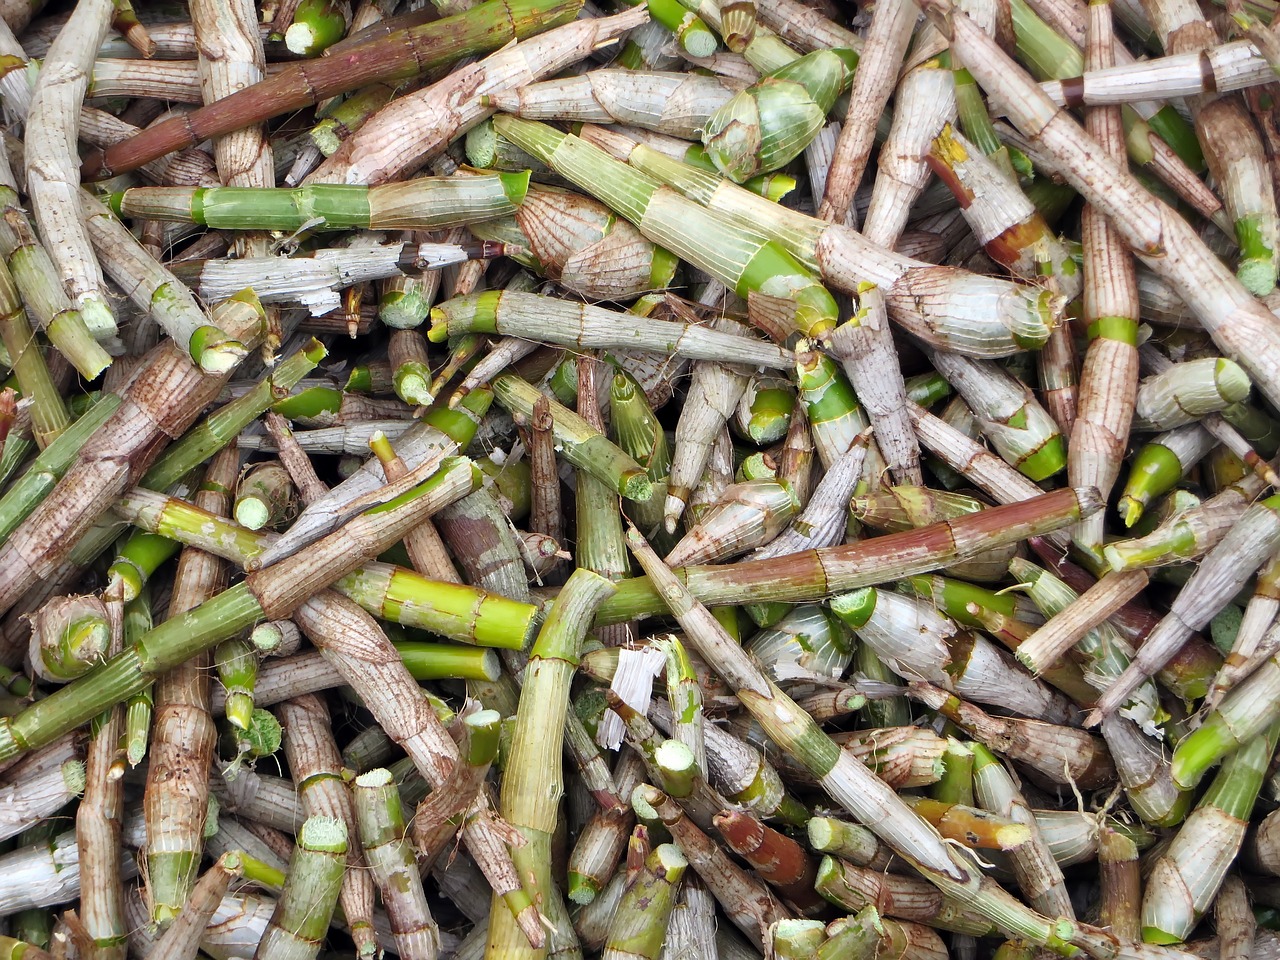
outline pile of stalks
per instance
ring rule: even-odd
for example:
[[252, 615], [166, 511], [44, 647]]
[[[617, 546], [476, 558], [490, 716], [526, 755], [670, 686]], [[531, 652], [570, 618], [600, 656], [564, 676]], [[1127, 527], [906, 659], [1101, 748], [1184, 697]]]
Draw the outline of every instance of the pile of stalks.
[[571, 0], [192, 0], [185, 9], [132, 9], [128, 0], [0, 0], [0, 960], [304, 960], [395, 955], [406, 960], [875, 960], [1280, 959], [1280, 165], [1280, 32], [1272, 0], [880, 0], [860, 9], [826, 0], [654, 0], [613, 10]]

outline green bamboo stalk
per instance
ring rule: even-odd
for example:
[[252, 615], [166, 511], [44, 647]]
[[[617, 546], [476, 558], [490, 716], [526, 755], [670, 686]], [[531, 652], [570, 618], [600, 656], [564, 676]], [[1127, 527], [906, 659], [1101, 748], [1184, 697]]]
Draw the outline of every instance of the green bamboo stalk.
[[102, 593], [105, 599], [127, 603], [136, 598], [154, 573], [162, 564], [176, 554], [180, 546], [177, 542], [158, 535], [139, 531], [131, 532], [118, 550], [116, 558], [108, 569], [107, 584]]
[[860, 821], [871, 826], [883, 840], [951, 898], [965, 901], [967, 908], [990, 919], [1002, 929], [1032, 939], [1041, 946], [1070, 955], [1075, 950], [1069, 943], [1082, 932], [1072, 923], [1045, 919], [1008, 895], [945, 846], [936, 833], [919, 819], [892, 789], [878, 779], [846, 751], [842, 751], [802, 709], [765, 676], [751, 658], [723, 632], [715, 620], [631, 528], [628, 543], [646, 573], [660, 585], [663, 598], [701, 655], [737, 689], [739, 700], [774, 741], [818, 779], [822, 786]]
[[327, 585], [359, 565], [367, 557], [397, 542], [416, 521], [477, 484], [471, 462], [461, 458], [446, 461], [436, 474], [385, 503], [367, 509], [308, 552], [247, 576], [245, 581], [220, 593], [186, 616], [167, 620], [88, 676], [27, 707], [21, 713], [0, 719], [0, 763], [43, 745], [92, 718], [106, 708], [144, 690], [156, 676], [262, 620], [284, 619], [320, 586]]
[[305, 821], [301, 828], [280, 899], [254, 955], [257, 960], [314, 960], [326, 939], [336, 906], [346, 862], [348, 839], [345, 823], [328, 817], [316, 816]]
[[[607, 580], [581, 568], [572, 575], [551, 610], [531, 650], [501, 791], [501, 811], [504, 819], [526, 839], [526, 845], [511, 852], [521, 876], [529, 878], [529, 894], [535, 898], [526, 909], [537, 909], [554, 918], [552, 902], [561, 898], [550, 877], [549, 844], [556, 825], [558, 800], [563, 789], [562, 728], [572, 678], [581, 646], [595, 609], [616, 588]], [[539, 956], [517, 924], [516, 918], [521, 911], [503, 909], [500, 902], [493, 903], [485, 957], [506, 960]]]
[[291, 52], [304, 57], [316, 57], [341, 40], [347, 34], [348, 16], [344, 15], [344, 6], [349, 16], [349, 6], [333, 0], [301, 0], [294, 11], [293, 20], [284, 32], [285, 45]]
[[8, 489], [0, 500], [0, 540], [5, 540], [51, 491], [77, 457], [81, 448], [93, 433], [115, 413], [122, 401], [118, 395], [106, 394], [34, 459], [25, 473]]
[[[130, 767], [136, 767], [146, 756], [152, 721], [154, 706], [151, 688], [149, 686], [125, 700], [124, 723], [121, 731], [120, 750]], [[122, 630], [125, 645], [130, 647], [153, 628], [150, 587], [145, 584], [135, 599], [125, 605]]]
[[[644, 469], [579, 416], [553, 400], [550, 404], [555, 441], [562, 446], [562, 454], [569, 463], [586, 471], [625, 498], [642, 502], [652, 498], [652, 485]], [[542, 395], [535, 387], [516, 376], [508, 374], [491, 381], [495, 398], [515, 416], [527, 422], [531, 419], [534, 405]]]
[[[334, 588], [377, 616], [410, 627], [417, 627], [463, 643], [521, 649], [534, 621], [536, 607], [466, 585], [430, 580], [409, 569], [372, 560], [334, 583]], [[203, 511], [189, 503], [136, 489], [117, 503], [118, 512], [139, 527], [244, 565], [253, 561], [275, 542], [270, 535], [248, 530]]]
[[216, 229], [293, 231], [386, 230], [433, 230], [512, 215], [524, 200], [529, 181], [527, 172], [464, 177], [426, 177], [373, 187], [344, 184], [316, 184], [293, 189], [240, 187], [136, 187], [110, 195], [110, 208], [117, 216], [199, 224]]
[[222, 642], [214, 651], [214, 663], [218, 679], [225, 691], [225, 716], [232, 725], [242, 730], [248, 730], [254, 707], [254, 691], [258, 670], [258, 656], [256, 650], [247, 640], [237, 638]]
[[646, 237], [717, 279], [747, 301], [754, 294], [773, 317], [810, 337], [822, 338], [836, 326], [838, 312], [834, 300], [813, 274], [776, 244], [757, 233], [683, 199], [578, 137], [560, 134], [544, 124], [504, 116], [495, 117], [495, 128], [635, 224]]

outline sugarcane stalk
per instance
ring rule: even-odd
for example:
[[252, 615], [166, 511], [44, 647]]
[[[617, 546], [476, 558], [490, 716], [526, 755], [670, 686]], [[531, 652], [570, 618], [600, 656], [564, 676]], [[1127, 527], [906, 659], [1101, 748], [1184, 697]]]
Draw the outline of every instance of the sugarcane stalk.
[[379, 948], [373, 929], [374, 887], [373, 873], [367, 870], [352, 792], [341, 778], [341, 758], [332, 734], [332, 723], [328, 709], [320, 698], [308, 694], [293, 699], [277, 707], [276, 712], [284, 732], [284, 748], [290, 771], [299, 784], [299, 797], [303, 816], [329, 818], [344, 825], [350, 838], [346, 850], [346, 869], [342, 876], [339, 900], [359, 956], [374, 956]]
[[510, 334], [581, 349], [626, 349], [672, 353], [693, 359], [714, 360], [784, 369], [794, 362], [788, 351], [766, 343], [701, 326], [619, 314], [599, 307], [552, 300], [534, 295], [496, 290], [447, 301], [432, 310], [430, 338], [435, 342], [471, 333]]
[[1219, 358], [1203, 358], [1172, 365], [1140, 382], [1136, 399], [1134, 429], [1153, 430], [1168, 430], [1221, 410], [1248, 397], [1250, 386], [1248, 378], [1240, 367], [1231, 361]]
[[1229, 757], [1164, 854], [1155, 863], [1143, 897], [1141, 916], [1143, 940], [1153, 943], [1175, 943], [1184, 940], [1216, 896], [1227, 869], [1243, 843], [1245, 828], [1259, 791], [1267, 762], [1280, 735], [1280, 726], [1272, 723], [1269, 729]]
[[0, 817], [0, 837], [6, 840], [17, 835], [34, 822], [53, 813], [83, 791], [85, 786], [85, 766], [83, 760], [83, 743], [75, 735], [66, 735], [56, 739], [44, 749], [8, 766], [0, 783], [0, 798], [4, 799], [3, 813]]
[[1004, 660], [998, 649], [977, 635], [959, 631], [954, 623], [941, 615], [927, 601], [889, 591], [865, 588], [831, 598], [830, 609], [862, 639], [898, 676], [929, 680], [960, 696], [1001, 705], [1021, 715], [1039, 718], [1051, 723], [1065, 721], [1073, 711], [1058, 695], [1023, 675]]
[[[718, 177], [623, 138], [613, 138], [605, 150], [733, 222], [747, 232], [771, 238], [805, 267], [815, 267], [829, 284], [856, 297], [869, 282], [883, 289], [891, 319], [936, 347], [991, 359], [1042, 345], [1058, 321], [1058, 306], [1048, 291], [1025, 288], [953, 268], [933, 266], [887, 250], [841, 224], [831, 224], [794, 212]], [[602, 186], [594, 157], [588, 167], [584, 159], [579, 185], [588, 190]], [[505, 129], [518, 122], [499, 118], [496, 122]]]
[[1215, 902], [1214, 921], [1219, 936], [1220, 960], [1230, 960], [1251, 956], [1255, 945], [1257, 922], [1252, 910], [1247, 886], [1239, 876], [1231, 875], [1224, 880]]
[[[170, 340], [152, 355], [143, 373], [129, 386], [123, 403], [83, 449], [50, 496], [15, 529], [0, 551], [6, 557], [0, 592], [0, 606], [6, 609], [39, 578], [47, 575], [67, 556], [77, 540], [130, 482], [149, 468], [167, 439], [181, 434], [220, 389], [222, 378], [205, 375], [187, 359], [182, 349]], [[234, 328], [242, 342], [251, 343], [260, 329], [261, 308], [255, 301], [241, 300], [226, 303], [220, 314], [223, 328]]]
[[678, 847], [670, 843], [656, 846], [645, 860], [642, 868], [623, 896], [614, 915], [602, 955], [602, 960], [659, 960], [667, 931], [667, 924], [674, 906], [675, 895], [688, 863]]
[[26, 184], [38, 225], [59, 278], [94, 338], [110, 341], [119, 332], [83, 219], [80, 174], [76, 168], [79, 107], [87, 91], [92, 60], [108, 28], [113, 8], [112, 0], [99, 0], [78, 7], [49, 51], [37, 80], [26, 120], [27, 132], [25, 163]]
[[255, 954], [255, 958], [277, 957], [304, 960], [317, 956], [327, 935], [337, 901], [342, 878], [346, 864], [345, 857], [348, 841], [346, 827], [341, 821], [317, 815], [302, 824], [282, 894]]
[[238, 432], [263, 413], [278, 399], [277, 393], [292, 390], [326, 355], [325, 348], [314, 338], [297, 352], [279, 363], [272, 372], [241, 397], [231, 401], [186, 432], [141, 478], [140, 485], [153, 490], [166, 490], [195, 466], [232, 441]]
[[0, 202], [5, 214], [0, 220], [0, 250], [21, 296], [37, 327], [44, 331], [54, 346], [87, 378], [94, 378], [110, 365], [112, 359], [92, 337], [79, 310], [75, 309], [57, 277], [56, 267], [37, 238], [18, 199], [17, 185], [6, 154], [0, 158]]
[[1044, 945], [1070, 951], [1069, 940], [1079, 933], [1070, 923], [1052, 923], [993, 888], [944, 846], [937, 834], [904, 805], [899, 797], [846, 752], [840, 750], [726, 635], [702, 605], [657, 558], [633, 529], [629, 534], [629, 545], [648, 574], [662, 582], [663, 596], [702, 655], [720, 670], [737, 690], [739, 699], [770, 735], [817, 777], [830, 794], [862, 821], [873, 826], [879, 836], [946, 893], [966, 899], [971, 909], [988, 917], [1003, 929], [1014, 929]]
[[444, 243], [399, 243], [315, 249], [303, 256], [284, 258], [273, 256], [246, 257], [239, 260], [184, 260], [174, 265], [176, 276], [194, 289], [201, 299], [216, 302], [247, 286], [259, 291], [264, 303], [297, 302], [304, 304], [316, 315], [339, 307], [341, 299], [337, 291], [364, 282], [394, 276], [407, 270], [436, 269], [477, 258], [494, 258], [507, 252], [504, 245], [485, 241], [466, 244]]
[[252, 530], [258, 530], [264, 527], [277, 525], [286, 520], [293, 503], [294, 491], [291, 479], [282, 465], [276, 461], [266, 461], [255, 465], [242, 474], [237, 483], [232, 514], [241, 525]]
[[832, 222], [844, 222], [870, 155], [877, 120], [884, 110], [893, 91], [899, 65], [905, 54], [919, 10], [913, 2], [898, 2], [886, 5], [873, 15], [852, 82], [849, 110], [841, 126], [818, 216]]
[[[119, 750], [131, 768], [137, 766], [145, 757], [149, 743], [154, 707], [152, 690], [148, 688], [125, 700]], [[150, 587], [144, 584], [137, 597], [125, 604], [122, 626], [125, 644], [131, 644], [153, 628]]]
[[667, 827], [685, 857], [723, 907], [730, 920], [754, 942], [761, 944], [769, 925], [788, 916], [786, 909], [764, 884], [738, 865], [712, 840], [691, 821], [677, 803], [661, 791], [647, 784], [641, 784], [632, 796], [632, 804], [639, 810], [643, 808]]
[[115, 215], [165, 221], [196, 223], [218, 229], [295, 231], [304, 227], [310, 230], [423, 230], [438, 229], [511, 215], [520, 205], [528, 185], [527, 173], [501, 173], [463, 177], [425, 177], [373, 187], [350, 184], [317, 184], [291, 189], [244, 187], [185, 188], [179, 187], [135, 187], [110, 196], [110, 206]]
[[151, 313], [166, 334], [188, 351], [193, 362], [204, 372], [215, 375], [228, 372], [244, 357], [246, 350], [243, 344], [210, 322], [187, 287], [157, 262], [100, 201], [86, 194], [79, 198], [91, 242], [95, 245], [106, 273], [128, 294], [135, 305]]
[[754, 559], [765, 559], [784, 556], [804, 549], [831, 546], [843, 539], [847, 524], [847, 508], [862, 474], [870, 433], [865, 429], [859, 435], [852, 447], [827, 470], [800, 515], [793, 520], [788, 528], [752, 555]]
[[[686, 568], [680, 578], [701, 602], [715, 605], [748, 601], [777, 600], [791, 602], [817, 599], [876, 583], [929, 571], [1012, 539], [1022, 539], [1033, 530], [1057, 529], [1099, 508], [1091, 491], [1060, 490], [1031, 501], [1024, 501], [902, 534], [891, 534], [855, 544], [809, 551], [776, 560], [742, 561], [729, 568]], [[661, 601], [648, 578], [637, 578], [621, 583], [618, 594], [604, 604], [596, 619], [598, 623], [619, 622], [661, 612]]]
[[[553, 435], [563, 446], [563, 453], [567, 461], [590, 473], [626, 499], [645, 501], [652, 497], [652, 484], [643, 468], [573, 412], [552, 401], [550, 406], [553, 422]], [[540, 393], [533, 386], [513, 375], [503, 375], [492, 382], [495, 398], [515, 415], [528, 420]]]
[[252, 125], [373, 82], [403, 80], [439, 64], [502, 45], [515, 38], [528, 36], [573, 17], [576, 4], [562, 0], [531, 0], [513, 8], [481, 4], [466, 13], [392, 34], [339, 58], [321, 58], [296, 64], [267, 80], [261, 81], [177, 120], [156, 125], [128, 141], [102, 151], [92, 151], [81, 166], [89, 178], [101, 178], [125, 172], [166, 153]]
[[[393, 544], [418, 517], [455, 498], [476, 482], [469, 461], [447, 462], [438, 474], [407, 489], [399, 497], [366, 510], [301, 558], [284, 562], [270, 572], [262, 571], [208, 601], [205, 614], [167, 621], [88, 677], [4, 720], [0, 741], [0, 762], [48, 742], [114, 703], [143, 689], [154, 677], [262, 619], [279, 619], [298, 607], [314, 582], [328, 583], [355, 566], [384, 542]], [[373, 539], [361, 539], [368, 531]]]
[[[652, 182], [576, 136], [559, 134], [545, 125], [504, 115], [495, 119], [495, 127], [581, 188], [588, 190], [634, 224], [646, 237], [712, 276], [747, 300], [752, 294], [769, 299], [769, 311], [782, 322], [810, 337], [822, 337], [835, 327], [836, 307], [830, 295], [809, 271], [779, 246], [743, 226], [736, 229], [721, 217], [687, 201], [672, 191], [656, 186]], [[711, 257], [701, 238], [718, 237], [716, 254]]]
[[[328, 495], [310, 503], [282, 538], [266, 549], [256, 561], [262, 568], [275, 563], [334, 529], [350, 506], [383, 485], [385, 473], [377, 457], [369, 457], [362, 468], [330, 491]], [[411, 471], [418, 469], [423, 462], [465, 448], [474, 436], [477, 427], [493, 398], [490, 391], [475, 391], [456, 409], [430, 411], [416, 424], [397, 438], [397, 451]], [[361, 452], [368, 451], [368, 439], [364, 438]]]
[[493, 93], [487, 97], [488, 105], [510, 114], [528, 119], [559, 119], [583, 122], [627, 124], [686, 140], [697, 139], [702, 135], [710, 117], [744, 88], [745, 84], [721, 77], [669, 72], [640, 72], [633, 70], [597, 70], [581, 76], [547, 81]]
[[[117, 704], [91, 724], [91, 739], [86, 752], [84, 796], [76, 812], [76, 842], [79, 849], [82, 886], [79, 916], [88, 940], [88, 955], [96, 960], [123, 960], [127, 950], [123, 909], [124, 890], [120, 875], [121, 844], [120, 840], [124, 785], [115, 767], [117, 746], [122, 722], [122, 709]], [[123, 644], [123, 609], [114, 605], [111, 641], [104, 652], [115, 655]]]
[[[534, 608], [529, 604], [457, 584], [428, 580], [408, 569], [371, 561], [335, 583], [335, 589], [379, 616], [431, 631], [450, 639], [502, 647], [521, 647], [534, 619]], [[136, 490], [116, 504], [118, 510], [136, 524], [245, 565], [256, 559], [272, 542], [270, 537], [237, 527], [181, 501], [160, 497]]]
[[[215, 730], [209, 704], [211, 657], [199, 654], [159, 677], [154, 691], [155, 717], [144, 802], [148, 831], [147, 865], [149, 907], [153, 922], [166, 926], [180, 913], [195, 884], [202, 853], [208, 793], [208, 773], [212, 766], [215, 744]], [[224, 589], [230, 574], [225, 563], [212, 555], [189, 547], [179, 558], [167, 622], [180, 623], [184, 617]], [[213, 459], [195, 499], [200, 507], [218, 516], [229, 512], [232, 483], [239, 466], [239, 452], [227, 447]]]
[[18, 290], [7, 268], [0, 275], [0, 338], [11, 358], [11, 366], [23, 396], [31, 400], [31, 426], [33, 435], [39, 447], [43, 450], [70, 426], [71, 419], [64, 401], [50, 373], [19, 297]]
[[223, 711], [231, 724], [242, 730], [248, 729], [255, 706], [255, 688], [257, 681], [258, 658], [256, 651], [248, 641], [241, 639], [223, 641], [215, 650], [213, 660], [220, 684], [224, 691]]
[[1057, 104], [1069, 106], [1098, 106], [1190, 96], [1211, 92], [1225, 94], [1270, 81], [1274, 72], [1254, 41], [1243, 39], [1213, 45], [1197, 51], [1177, 53], [1126, 63], [1088, 65], [1081, 75], [1043, 82], [1042, 89]]
[[975, 935], [989, 935], [995, 931], [991, 921], [967, 912], [961, 903], [948, 900], [934, 886], [919, 878], [884, 874], [827, 856], [822, 859], [817, 871], [816, 888], [827, 900], [849, 911], [859, 911], [872, 907], [881, 913], [905, 920], [911, 920], [954, 932]]
[[1192, 578], [1179, 594], [1168, 615], [1148, 638], [1130, 665], [1102, 696], [1087, 722], [1096, 723], [1103, 716], [1116, 710], [1152, 672], [1165, 664], [1193, 632], [1205, 626], [1229, 596], [1274, 553], [1280, 541], [1280, 528], [1273, 529], [1273, 510], [1280, 505], [1271, 498], [1252, 506], [1201, 563]]
[[[647, 14], [642, 8], [614, 16], [581, 20], [558, 28], [520, 44], [517, 49], [504, 49], [419, 91], [398, 98], [378, 112], [309, 177], [313, 181], [348, 183], [378, 183], [397, 179], [422, 164], [492, 113], [485, 97], [503, 89], [530, 85], [585, 58], [595, 49], [645, 21]], [[406, 130], [415, 132], [406, 138]]]
[[402, 957], [429, 960], [437, 955], [439, 934], [431, 915], [414, 862], [412, 851], [405, 839], [406, 825], [390, 772], [384, 769], [374, 769], [357, 778], [354, 787], [355, 808], [366, 857], [391, 914], [397, 948]]
[[[555, 825], [556, 805], [561, 791], [560, 736], [555, 733], [567, 706], [569, 681], [576, 666], [579, 647], [589, 625], [592, 612], [615, 588], [607, 579], [580, 568], [570, 578], [536, 639], [526, 668], [508, 766], [502, 788], [502, 814], [525, 837], [526, 845], [512, 854], [522, 873], [531, 877], [529, 896], [536, 897], [528, 909], [553, 916], [551, 902], [561, 897], [550, 878], [547, 848]], [[494, 903], [485, 956], [508, 957], [539, 953], [515, 924], [515, 917]]]
[[1143, 261], [1170, 283], [1190, 306], [1227, 357], [1238, 361], [1261, 391], [1275, 402], [1280, 399], [1280, 344], [1268, 311], [1262, 310], [1249, 292], [1191, 231], [1183, 219], [1140, 187], [1137, 181], [1108, 158], [1097, 142], [1050, 102], [1020, 69], [966, 16], [953, 16], [946, 0], [928, 0], [925, 11], [940, 20], [954, 47], [978, 80], [1008, 113], [1012, 122], [1056, 157], [1065, 179], [1104, 214]]
[[965, 399], [979, 420], [984, 433], [1000, 455], [1020, 472], [1033, 480], [1042, 480], [1062, 470], [1066, 465], [1066, 445], [1058, 426], [1021, 381], [990, 363], [933, 350], [929, 355], [935, 367]]
[[65, 682], [85, 674], [108, 657], [113, 633], [106, 605], [95, 596], [68, 596], [54, 598], [39, 609], [31, 618], [31, 634], [28, 655], [34, 673], [41, 679], [58, 683]]

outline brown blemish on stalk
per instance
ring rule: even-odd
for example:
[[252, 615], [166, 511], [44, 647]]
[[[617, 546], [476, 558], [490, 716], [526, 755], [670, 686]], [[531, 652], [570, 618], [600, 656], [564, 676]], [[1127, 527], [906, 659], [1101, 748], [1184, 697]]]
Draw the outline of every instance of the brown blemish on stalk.
[[1085, 82], [1083, 76], [1076, 76], [1061, 80], [1060, 84], [1066, 107], [1074, 109], [1085, 105]]
[[1037, 216], [1032, 216], [1010, 227], [984, 245], [986, 252], [1004, 266], [1009, 267], [1018, 262], [1028, 251], [1031, 246], [1044, 238], [1047, 231], [1043, 221]]
[[1218, 92], [1215, 72], [1210, 58], [1207, 51], [1201, 51], [1199, 58], [1199, 63], [1201, 78], [1201, 83], [1206, 94], [1213, 94]]

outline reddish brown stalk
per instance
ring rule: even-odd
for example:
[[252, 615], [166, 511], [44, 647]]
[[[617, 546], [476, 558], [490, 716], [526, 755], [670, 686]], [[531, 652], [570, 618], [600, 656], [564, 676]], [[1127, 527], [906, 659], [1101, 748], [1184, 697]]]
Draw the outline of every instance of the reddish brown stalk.
[[558, 542], [563, 542], [564, 532], [560, 493], [560, 480], [556, 462], [549, 402], [544, 396], [535, 403], [528, 433], [529, 458], [531, 479], [530, 531], [551, 537]]
[[1130, 838], [1109, 827], [1103, 827], [1099, 835], [1098, 844], [1099, 875], [1101, 886], [1100, 908], [1101, 912], [1100, 922], [1122, 940], [1139, 940], [1141, 933], [1140, 908], [1142, 900], [1138, 850]]
[[762, 883], [731, 860], [718, 844], [699, 829], [670, 797], [653, 787], [641, 784], [636, 794], [656, 813], [692, 866], [724, 908], [729, 919], [755, 943], [763, 945], [766, 932], [770, 924], [789, 917], [790, 913]]
[[351, 49], [339, 56], [317, 58], [289, 65], [275, 76], [178, 118], [159, 123], [125, 142], [91, 152], [82, 165], [82, 177], [87, 180], [102, 179], [132, 170], [165, 154], [295, 111], [329, 98], [377, 82], [405, 79], [468, 54], [497, 48], [516, 38], [526, 37], [573, 18], [581, 5], [580, 0], [556, 0], [518, 4], [492, 0], [475, 11], [481, 14], [448, 18]]
[[804, 913], [810, 915], [820, 914], [825, 903], [814, 889], [817, 865], [800, 844], [764, 824], [749, 814], [729, 809], [717, 815], [713, 823], [731, 850], [745, 859], [759, 875], [778, 890], [783, 897]]

